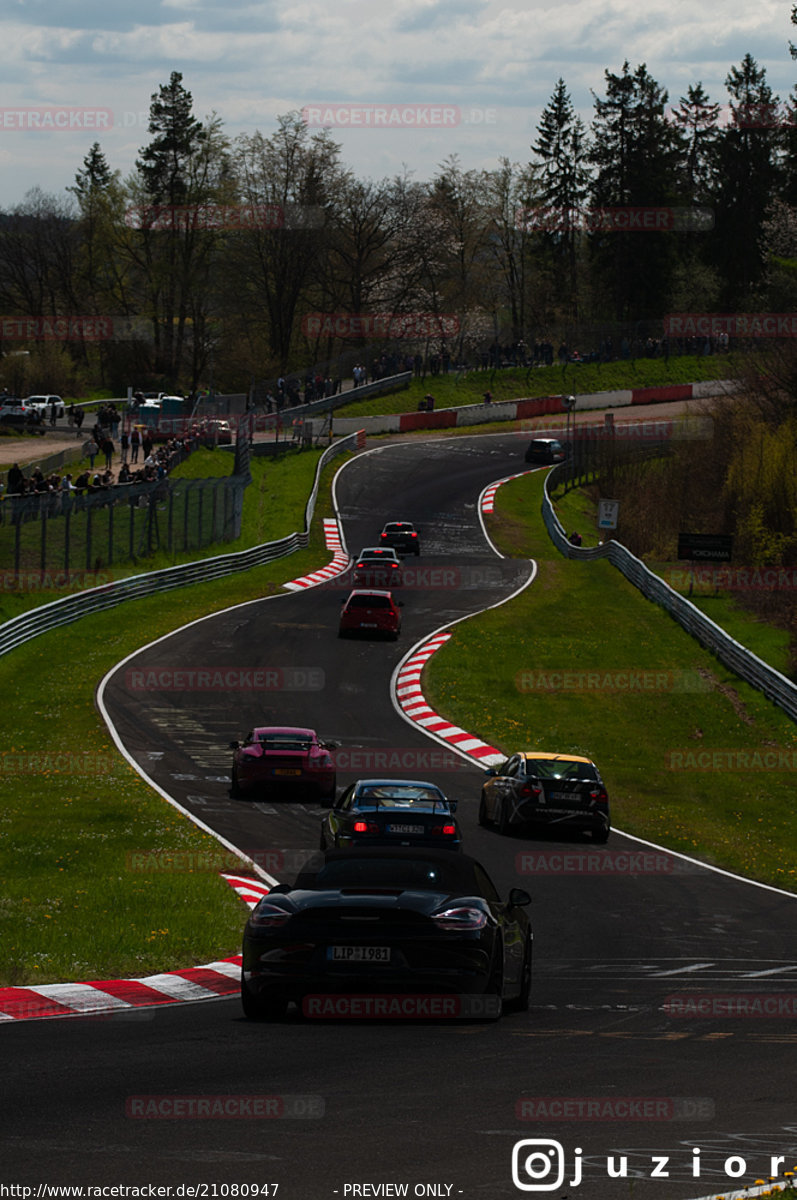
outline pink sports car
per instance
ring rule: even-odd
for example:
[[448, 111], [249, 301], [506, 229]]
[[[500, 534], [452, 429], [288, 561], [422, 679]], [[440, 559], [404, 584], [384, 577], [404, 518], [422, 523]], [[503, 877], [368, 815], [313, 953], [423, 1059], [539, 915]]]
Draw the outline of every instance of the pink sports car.
[[303, 793], [312, 793], [315, 798], [334, 798], [336, 793], [336, 774], [334, 762], [330, 752], [340, 743], [320, 741], [315, 731], [308, 728], [264, 726], [256, 728], [249, 732], [243, 742], [234, 741], [229, 744], [234, 751], [231, 778], [231, 791], [233, 798], [264, 791], [297, 791]]

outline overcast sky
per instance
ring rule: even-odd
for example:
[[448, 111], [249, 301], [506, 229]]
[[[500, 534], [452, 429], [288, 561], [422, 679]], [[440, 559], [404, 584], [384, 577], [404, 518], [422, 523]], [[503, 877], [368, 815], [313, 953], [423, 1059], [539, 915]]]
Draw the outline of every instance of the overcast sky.
[[430, 179], [447, 155], [458, 153], [463, 168], [494, 168], [501, 157], [527, 163], [540, 115], [561, 75], [578, 110], [588, 122], [593, 114], [593, 92], [604, 96], [605, 69], [620, 73], [625, 58], [633, 69], [643, 61], [675, 106], [690, 84], [701, 80], [712, 101], [727, 104], [726, 75], [748, 52], [765, 68], [771, 89], [785, 100], [797, 77], [797, 64], [789, 57], [788, 42], [797, 32], [790, 22], [791, 0], [582, 0], [555, 4], [538, 0], [409, 0], [377, 7], [375, 0], [297, 0], [293, 5], [275, 0], [143, 0], [121, 6], [105, 0], [7, 0], [0, 21], [4, 58], [0, 89], [0, 208], [12, 208], [34, 185], [56, 194], [72, 183], [92, 142], [99, 140], [111, 166], [127, 175], [147, 138], [149, 99], [176, 69], [193, 97], [196, 117], [217, 112], [228, 134], [274, 131], [277, 115], [304, 109], [309, 123], [334, 117], [333, 137], [342, 145], [342, 160], [358, 177], [380, 179], [408, 168], [417, 180]]

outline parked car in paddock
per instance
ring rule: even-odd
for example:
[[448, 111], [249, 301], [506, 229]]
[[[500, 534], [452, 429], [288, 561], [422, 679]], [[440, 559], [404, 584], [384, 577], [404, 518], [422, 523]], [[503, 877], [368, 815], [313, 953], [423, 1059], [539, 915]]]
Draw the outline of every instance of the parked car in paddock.
[[353, 1002], [358, 996], [395, 1002], [401, 995], [416, 1002], [419, 996], [451, 998], [448, 1016], [470, 1015], [467, 1001], [478, 996], [494, 1001], [481, 1007], [481, 1015], [500, 1016], [502, 1009], [528, 1009], [532, 967], [532, 928], [526, 908], [532, 900], [526, 891], [514, 887], [504, 902], [482, 864], [462, 853], [418, 847], [397, 848], [331, 850], [307, 862], [292, 885], [282, 883], [267, 894], [251, 912], [243, 934], [241, 988], [242, 1008], [247, 1018], [279, 1019], [292, 1001], [307, 1015], [325, 1015], [321, 1002], [332, 994]]
[[340, 615], [338, 637], [346, 637], [353, 633], [362, 633], [374, 635], [384, 635], [396, 641], [401, 629], [401, 612], [402, 602], [395, 601], [390, 591], [377, 589], [353, 589], [344, 603]]
[[253, 728], [242, 741], [230, 741], [230, 747], [233, 751], [231, 778], [231, 795], [236, 798], [257, 794], [281, 792], [301, 797], [334, 799], [336, 792], [336, 769], [331, 753], [340, 743], [320, 740], [314, 729], [300, 727], [265, 726]]
[[62, 398], [58, 395], [44, 394], [28, 396], [25, 403], [36, 410], [41, 414], [42, 420], [49, 420], [52, 415], [52, 410], [55, 406], [56, 418], [63, 418], [65, 414], [65, 406]]
[[407, 554], [411, 553], [417, 556], [420, 554], [420, 540], [418, 532], [412, 523], [405, 521], [394, 521], [385, 524], [380, 534], [380, 545], [393, 548], [400, 554]]
[[22, 428], [29, 427], [38, 427], [43, 424], [41, 411], [28, 404], [27, 400], [7, 396], [0, 404], [0, 423], [10, 426]]
[[516, 753], [501, 764], [486, 771], [487, 778], [482, 787], [478, 818], [481, 825], [495, 825], [502, 834], [542, 827], [551, 830], [588, 832], [596, 843], [606, 843], [610, 832], [610, 815], [607, 791], [595, 763], [582, 756], [531, 751]]
[[567, 455], [567, 450], [557, 438], [536, 438], [531, 440], [524, 456], [526, 463], [533, 463], [550, 465], [564, 461]]
[[354, 561], [351, 573], [352, 585], [357, 588], [389, 589], [403, 585], [403, 572], [401, 562], [395, 550], [389, 547], [367, 547], [362, 549]]
[[461, 832], [453, 814], [458, 802], [448, 799], [439, 787], [426, 781], [394, 779], [361, 779], [348, 786], [336, 801], [322, 799], [322, 804], [331, 809], [321, 823], [320, 850], [361, 846], [396, 845], [403, 846], [424, 845], [453, 850], [461, 850]]

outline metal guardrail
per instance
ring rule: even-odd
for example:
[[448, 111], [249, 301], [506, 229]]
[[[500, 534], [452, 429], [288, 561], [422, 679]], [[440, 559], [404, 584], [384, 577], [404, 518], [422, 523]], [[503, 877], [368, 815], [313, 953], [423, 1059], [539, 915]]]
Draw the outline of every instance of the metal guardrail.
[[553, 509], [548, 489], [555, 487], [567, 464], [561, 464], [549, 471], [545, 482], [542, 511], [543, 519], [552, 541], [565, 557], [585, 561], [606, 558], [635, 586], [649, 599], [661, 606], [677, 620], [686, 631], [740, 677], [757, 689], [786, 712], [791, 719], [797, 721], [797, 686], [730, 636], [690, 601], [678, 593], [650, 570], [622, 544], [612, 539], [596, 547], [580, 548], [571, 544]]
[[128, 600], [136, 599], [199, 582], [206, 582], [271, 562], [308, 545], [310, 525], [315, 508], [321, 471], [326, 464], [339, 454], [358, 445], [357, 434], [352, 434], [329, 446], [319, 459], [311, 492], [306, 508], [305, 529], [279, 540], [248, 549], [135, 576], [63, 598], [31, 610], [0, 625], [0, 656], [39, 635], [68, 624], [90, 614], [106, 610]]

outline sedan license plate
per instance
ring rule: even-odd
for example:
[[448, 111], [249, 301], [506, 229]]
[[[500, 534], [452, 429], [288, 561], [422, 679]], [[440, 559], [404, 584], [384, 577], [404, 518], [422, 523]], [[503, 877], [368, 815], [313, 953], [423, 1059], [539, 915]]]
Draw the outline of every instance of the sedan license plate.
[[378, 627], [376, 622], [371, 623], [367, 623], [363, 622], [360, 627], [365, 629], [376, 628]]
[[375, 946], [345, 945], [336, 945], [328, 948], [328, 958], [336, 962], [391, 962], [391, 947]]
[[301, 769], [275, 768], [273, 772], [275, 775], [286, 776], [298, 776], [302, 774]]
[[386, 827], [386, 832], [392, 834], [398, 834], [423, 835], [425, 832], [425, 828], [423, 825], [401, 824], [388, 824]]

